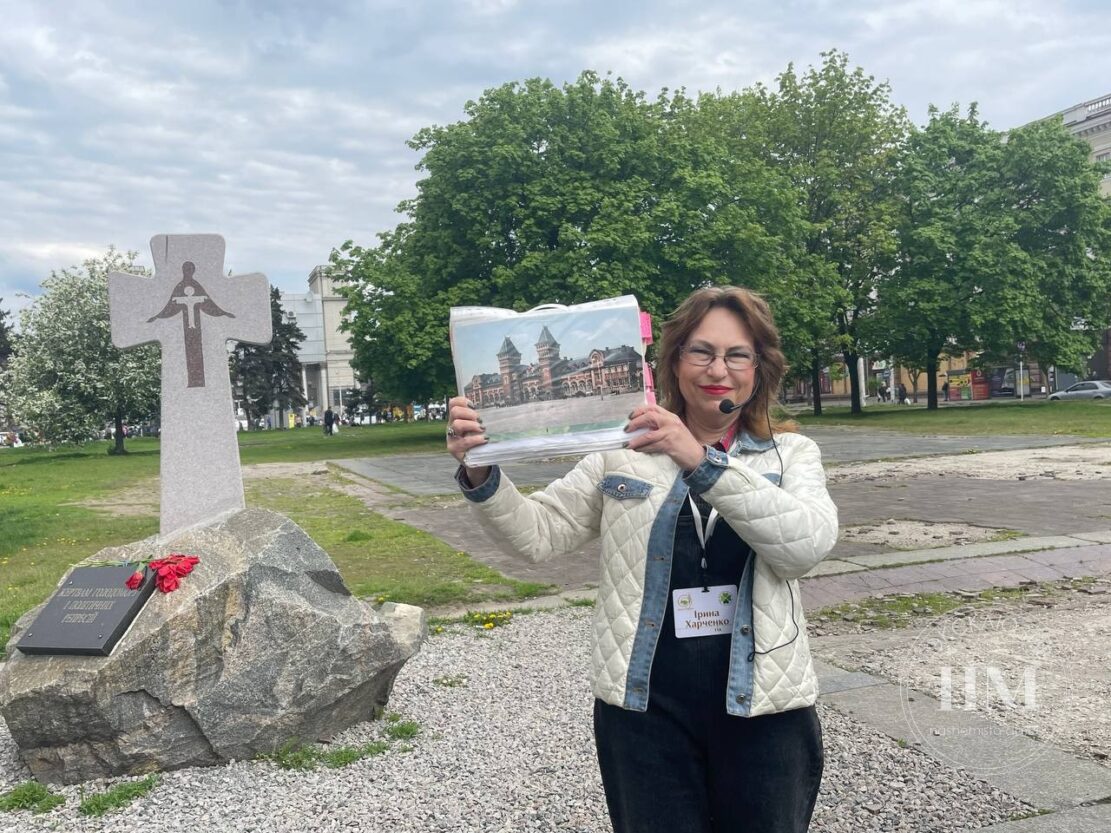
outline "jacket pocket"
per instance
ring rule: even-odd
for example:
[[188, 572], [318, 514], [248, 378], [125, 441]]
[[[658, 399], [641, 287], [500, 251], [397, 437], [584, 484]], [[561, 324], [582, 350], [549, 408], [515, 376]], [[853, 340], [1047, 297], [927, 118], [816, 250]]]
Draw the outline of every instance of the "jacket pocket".
[[619, 500], [632, 499], [642, 499], [647, 497], [653, 487], [650, 483], [623, 475], [616, 474], [604, 475], [603, 480], [597, 484], [598, 489], [604, 494]]

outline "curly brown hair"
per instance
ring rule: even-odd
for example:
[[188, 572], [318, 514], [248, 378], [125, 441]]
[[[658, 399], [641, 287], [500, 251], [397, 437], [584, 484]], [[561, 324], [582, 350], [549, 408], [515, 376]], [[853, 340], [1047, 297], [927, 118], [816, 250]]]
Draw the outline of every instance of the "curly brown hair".
[[675, 369], [680, 358], [680, 352], [687, 339], [711, 309], [721, 307], [735, 313], [751, 334], [759, 359], [756, 367], [755, 390], [749, 400], [739, 411], [740, 427], [757, 437], [770, 440], [774, 432], [797, 431], [797, 423], [770, 415], [770, 407], [774, 402], [786, 369], [786, 360], [780, 348], [780, 337], [768, 304], [761, 296], [747, 289], [733, 286], [713, 286], [695, 290], [662, 325], [662, 332], [657, 355], [656, 390], [661, 405], [685, 419], [686, 404], [681, 394]]

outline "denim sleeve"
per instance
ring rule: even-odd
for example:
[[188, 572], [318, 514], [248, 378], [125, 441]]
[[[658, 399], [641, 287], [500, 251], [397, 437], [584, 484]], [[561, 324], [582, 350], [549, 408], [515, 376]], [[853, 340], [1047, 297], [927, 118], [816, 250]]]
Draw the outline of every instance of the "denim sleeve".
[[465, 498], [473, 502], [480, 503], [486, 501], [496, 492], [500, 482], [500, 467], [496, 465], [491, 467], [489, 474], [485, 482], [477, 487], [471, 486], [466, 477], [466, 468], [460, 464], [455, 474], [455, 478]]
[[712, 488], [722, 474], [729, 467], [728, 454], [718, 449], [707, 446], [704, 459], [697, 467], [684, 476], [684, 480], [693, 494], [700, 494]]

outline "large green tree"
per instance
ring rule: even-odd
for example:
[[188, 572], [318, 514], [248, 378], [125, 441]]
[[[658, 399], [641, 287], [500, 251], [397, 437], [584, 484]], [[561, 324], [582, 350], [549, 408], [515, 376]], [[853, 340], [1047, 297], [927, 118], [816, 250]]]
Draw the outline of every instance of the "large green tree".
[[302, 386], [302, 373], [297, 351], [305, 336], [294, 319], [286, 317], [281, 307], [279, 289], [271, 287], [270, 301], [273, 335], [272, 340], [264, 345], [236, 344], [229, 364], [233, 388], [243, 394], [243, 404], [249, 427], [255, 427], [259, 418], [275, 408], [280, 412], [279, 427], [285, 427], [285, 411], [303, 406], [306, 400]]
[[12, 419], [41, 433], [49, 443], [80, 442], [102, 435], [106, 422], [114, 423], [116, 441], [110, 452], [124, 452], [124, 422], [144, 421], [157, 415], [160, 397], [160, 357], [157, 347], [147, 346], [122, 351], [112, 346], [106, 277], [112, 271], [144, 273], [135, 263], [137, 252], [122, 253], [111, 246], [104, 256], [85, 261], [84, 265], [53, 272], [42, 284], [43, 294], [20, 315], [21, 331], [2, 381]]
[[[756, 289], [766, 296], [773, 310], [788, 363], [788, 380], [809, 377], [812, 366], [825, 367], [836, 361], [834, 324], [829, 311], [835, 307], [832, 281], [819, 279], [830, 272], [824, 260], [808, 250], [812, 228], [789, 170], [771, 150], [778, 121], [769, 108], [767, 92], [759, 87], [732, 94], [702, 95], [695, 116], [701, 133], [712, 138], [718, 155], [707, 169], [723, 181], [717, 199], [722, 207], [715, 215], [721, 229], [716, 245], [737, 254], [734, 267], [724, 272], [722, 280]], [[765, 189], [756, 200], [760, 212], [731, 216], [733, 193], [746, 202], [755, 186]], [[764, 261], [758, 268], [739, 256], [742, 252]], [[706, 256], [696, 251], [703, 241], [691, 240], [692, 257]], [[820, 397], [814, 403], [820, 414]]]
[[927, 408], [937, 408], [936, 378], [940, 355], [967, 350], [979, 351], [982, 363], [1014, 362], [1019, 341], [1043, 367], [1054, 363], [1076, 368], [1094, 349], [1099, 334], [1111, 318], [1107, 253], [1108, 203], [1099, 196], [1100, 170], [1088, 160], [1089, 146], [1069, 135], [1058, 122], [1042, 122], [1003, 136], [980, 121], [973, 105], [963, 117], [956, 106], [942, 113], [932, 108], [927, 126], [911, 134], [898, 178], [898, 255], [895, 268], [879, 281], [877, 314], [871, 322], [872, 340], [880, 352], [927, 372]]
[[1044, 367], [1059, 365], [1078, 372], [1097, 348], [1101, 334], [1111, 323], [1111, 203], [1101, 195], [1100, 184], [1107, 167], [1090, 162], [1090, 144], [1070, 134], [1060, 119], [1048, 119], [1009, 132], [1006, 137], [1000, 179], [1001, 203], [1008, 216], [1011, 239], [1025, 259], [991, 299], [992, 310], [984, 310], [977, 331], [986, 359], [1014, 360], [1017, 342], [1025, 343], [1026, 356]]
[[998, 134], [980, 121], [973, 105], [963, 117], [956, 106], [944, 112], [931, 108], [928, 125], [911, 133], [896, 183], [899, 198], [896, 226], [899, 244], [895, 266], [878, 282], [878, 312], [871, 322], [871, 342], [881, 354], [895, 358], [902, 365], [925, 369], [927, 380], [927, 408], [937, 408], [936, 376], [940, 355], [980, 347], [976, 336], [984, 308], [1002, 303], [1009, 276], [1023, 268], [1023, 256], [1013, 241], [1013, 232], [998, 183], [1004, 149]]
[[895, 200], [894, 179], [909, 125], [903, 110], [892, 103], [890, 87], [850, 65], [846, 54], [835, 50], [823, 54], [823, 63], [799, 75], [792, 65], [778, 77], [775, 91], [760, 91], [764, 105], [769, 157], [784, 168], [808, 227], [798, 263], [807, 265], [808, 273], [796, 276], [794, 294], [806, 301], [808, 313], [797, 336], [806, 338], [816, 414], [821, 412], [819, 374], [834, 348], [842, 355], [849, 371], [853, 412], [859, 411], [860, 380], [856, 363], [864, 348], [862, 327], [875, 308], [877, 280], [891, 269], [896, 241], [894, 230]]
[[655, 316], [668, 313], [696, 286], [735, 281], [764, 289], [779, 280], [795, 247], [787, 240], [797, 229], [797, 212], [786, 182], [746, 143], [726, 141], [711, 117], [681, 92], [664, 92], [651, 101], [622, 82], [584, 73], [576, 82], [559, 87], [539, 79], [505, 85], [466, 105], [466, 121], [420, 131], [410, 144], [423, 154], [417, 196], [398, 207], [407, 219], [370, 249], [349, 242], [332, 254], [335, 273], [348, 300], [348, 324], [361, 377], [372, 379], [381, 393], [401, 400], [435, 398], [454, 387], [447, 337], [448, 309], [455, 305], [492, 305], [522, 310], [541, 303], [574, 303], [631, 292]]

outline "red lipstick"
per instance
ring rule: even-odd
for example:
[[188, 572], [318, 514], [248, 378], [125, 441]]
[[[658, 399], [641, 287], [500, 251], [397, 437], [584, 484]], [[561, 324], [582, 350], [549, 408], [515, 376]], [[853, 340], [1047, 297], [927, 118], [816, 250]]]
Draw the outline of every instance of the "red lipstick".
[[730, 392], [731, 388], [723, 386], [713, 385], [706, 385], [699, 388], [710, 395], [715, 396], [723, 395]]

